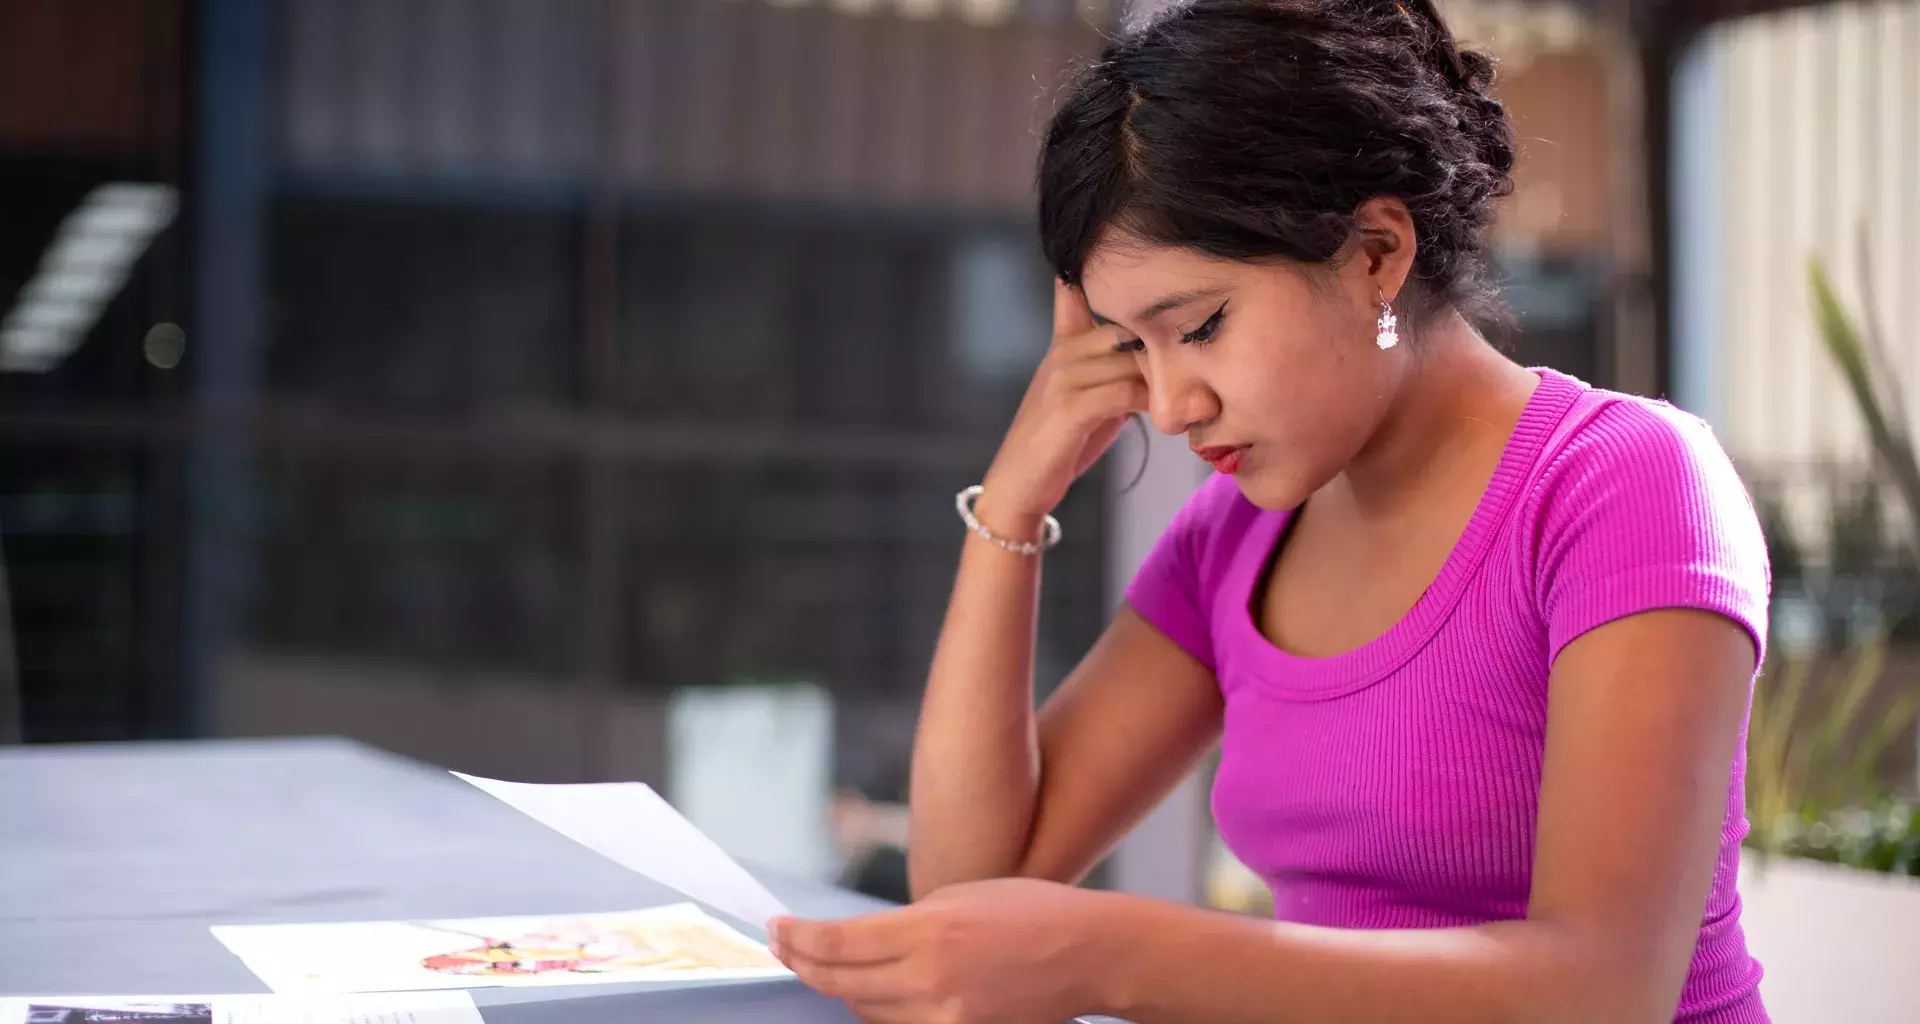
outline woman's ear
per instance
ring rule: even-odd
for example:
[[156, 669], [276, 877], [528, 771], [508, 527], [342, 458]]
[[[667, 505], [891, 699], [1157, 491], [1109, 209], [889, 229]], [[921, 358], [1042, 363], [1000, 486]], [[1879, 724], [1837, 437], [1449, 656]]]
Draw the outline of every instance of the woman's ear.
[[1413, 268], [1417, 238], [1411, 214], [1403, 201], [1395, 197], [1375, 197], [1360, 204], [1354, 211], [1353, 221], [1357, 244], [1357, 268], [1368, 278], [1369, 290], [1391, 302], [1396, 298]]

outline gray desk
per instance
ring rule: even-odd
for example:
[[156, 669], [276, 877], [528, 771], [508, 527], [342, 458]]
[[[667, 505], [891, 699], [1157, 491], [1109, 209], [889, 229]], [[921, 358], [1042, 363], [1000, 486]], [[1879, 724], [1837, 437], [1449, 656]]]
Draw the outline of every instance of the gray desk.
[[[437, 769], [338, 739], [202, 743], [0, 748], [0, 994], [262, 993], [264, 986], [207, 931], [211, 924], [424, 918], [620, 910], [677, 902], [682, 898], [572, 843]], [[473, 992], [489, 1024], [627, 1024], [640, 1018], [689, 1022], [851, 1022], [851, 1014], [790, 980], [723, 986], [619, 985]], [[769, 887], [801, 915], [844, 916], [880, 907], [880, 903], [830, 887], [768, 878]]]

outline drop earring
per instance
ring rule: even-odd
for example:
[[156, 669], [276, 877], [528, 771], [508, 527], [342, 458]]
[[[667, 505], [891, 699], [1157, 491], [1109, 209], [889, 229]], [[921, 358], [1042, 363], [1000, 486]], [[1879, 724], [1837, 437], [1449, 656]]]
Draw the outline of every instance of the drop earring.
[[1380, 311], [1377, 323], [1376, 345], [1383, 351], [1394, 348], [1399, 342], [1397, 330], [1397, 317], [1383, 295], [1377, 292], [1380, 299]]

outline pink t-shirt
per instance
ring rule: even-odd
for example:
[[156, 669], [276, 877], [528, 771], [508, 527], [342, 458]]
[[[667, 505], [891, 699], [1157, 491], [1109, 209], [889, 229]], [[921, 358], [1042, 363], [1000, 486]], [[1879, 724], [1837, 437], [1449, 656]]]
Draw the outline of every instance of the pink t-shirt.
[[[1705, 423], [1664, 403], [1600, 390], [1543, 369], [1536, 388], [1466, 529], [1435, 580], [1406, 616], [1377, 639], [1334, 658], [1302, 658], [1276, 648], [1261, 635], [1251, 613], [1251, 594], [1291, 514], [1262, 511], [1244, 499], [1229, 476], [1210, 479], [1175, 519], [1128, 589], [1128, 601], [1146, 620], [1214, 671], [1226, 702], [1223, 747], [1212, 803], [1222, 839], [1271, 886], [1279, 919], [1352, 929], [1448, 927], [1524, 917], [1527, 910], [1547, 716], [1549, 670], [1562, 647], [1587, 631], [1634, 612], [1671, 607], [1704, 608], [1737, 622], [1764, 644], [1770, 578], [1763, 538], [1745, 488]], [[1688, 1024], [1767, 1021], [1757, 990], [1762, 969], [1745, 949], [1735, 882], [1744, 834], [1745, 725], [1734, 765], [1713, 882], [1677, 1017]]]

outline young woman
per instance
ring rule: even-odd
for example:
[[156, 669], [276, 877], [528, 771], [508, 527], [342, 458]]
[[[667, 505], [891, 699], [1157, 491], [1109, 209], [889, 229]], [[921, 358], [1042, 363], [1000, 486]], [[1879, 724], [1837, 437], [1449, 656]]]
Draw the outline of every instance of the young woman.
[[[851, 921], [775, 921], [776, 949], [802, 979], [873, 1021], [1058, 1021], [1090, 1011], [1150, 1022], [1765, 1022], [1736, 897], [1745, 715], [1765, 632], [1769, 575], [1755, 514], [1728, 460], [1702, 423], [1662, 403], [1610, 393], [1505, 359], [1469, 326], [1493, 301], [1481, 271], [1493, 201], [1509, 190], [1515, 144], [1483, 55], [1458, 49], [1428, 0], [1194, 0], [1118, 41], [1071, 87], [1046, 134], [1039, 183], [1043, 245], [1059, 277], [1052, 345], [970, 510], [968, 538], [925, 697], [912, 784], [912, 906]], [[1106, 633], [1036, 717], [1030, 684], [1036, 598], [1051, 509], [1136, 410], [1218, 469], [1166, 531]], [[1071, 886], [1219, 740], [1223, 749], [1212, 801], [1223, 839], [1273, 888], [1273, 923]]]

